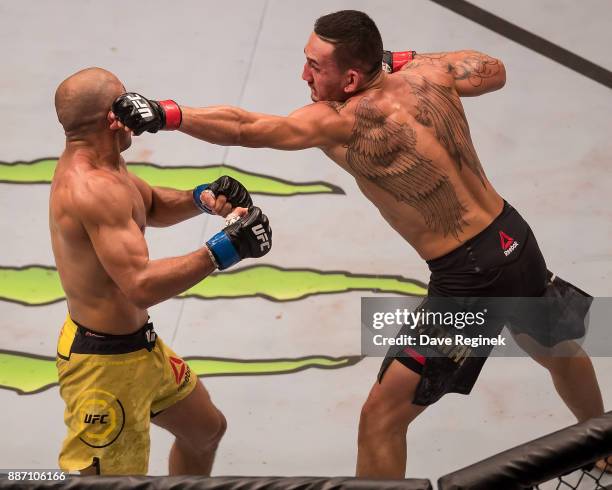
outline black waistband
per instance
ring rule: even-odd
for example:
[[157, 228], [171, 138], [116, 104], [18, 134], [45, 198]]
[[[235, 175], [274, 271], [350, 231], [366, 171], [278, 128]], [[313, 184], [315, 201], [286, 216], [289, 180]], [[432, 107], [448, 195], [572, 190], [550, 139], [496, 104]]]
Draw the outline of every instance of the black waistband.
[[154, 348], [157, 335], [154, 330], [152, 322], [148, 322], [133, 333], [122, 335], [117, 335], [98, 332], [82, 325], [77, 322], [72, 320], [77, 326], [77, 330], [73, 344], [72, 343], [71, 353], [89, 354], [123, 354], [145, 349], [150, 351]]
[[483, 236], [487, 234], [491, 228], [495, 225], [496, 221], [505, 214], [514, 208], [505, 200], [503, 202], [503, 207], [500, 213], [482, 230], [477, 234], [461, 244], [456, 248], [444, 255], [443, 256], [428, 260], [426, 262], [431, 270], [437, 268], [449, 260], [464, 253], [476, 242]]

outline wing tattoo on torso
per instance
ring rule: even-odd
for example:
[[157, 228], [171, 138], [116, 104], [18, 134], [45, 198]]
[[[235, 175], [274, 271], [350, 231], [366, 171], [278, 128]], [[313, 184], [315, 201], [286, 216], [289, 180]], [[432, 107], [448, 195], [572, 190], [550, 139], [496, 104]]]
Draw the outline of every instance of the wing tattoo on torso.
[[417, 105], [418, 113], [415, 119], [425, 126], [434, 128], [437, 138], [447, 151], [460, 170], [466, 165], [481, 181], [485, 188], [484, 171], [472, 144], [468, 124], [460, 104], [451, 88], [421, 78], [422, 83], [406, 79], [418, 101]]
[[448, 178], [425, 157], [416, 150], [416, 135], [414, 130], [406, 124], [400, 124], [386, 117], [366, 96], [365, 97], [359, 101], [355, 111], [355, 123], [347, 147], [346, 159], [348, 164], [354, 172], [387, 191], [399, 201], [404, 202], [415, 208], [423, 217], [429, 228], [446, 236], [450, 234], [457, 238], [463, 226], [467, 224], [462, 218], [465, 209], [459, 201], [453, 187]]

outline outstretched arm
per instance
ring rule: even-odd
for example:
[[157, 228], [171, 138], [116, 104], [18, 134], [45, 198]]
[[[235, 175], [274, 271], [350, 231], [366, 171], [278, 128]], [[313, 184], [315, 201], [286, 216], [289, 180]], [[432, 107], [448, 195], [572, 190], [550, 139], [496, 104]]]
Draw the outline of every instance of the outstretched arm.
[[312, 104], [301, 109], [286, 117], [250, 112], [237, 107], [227, 106], [218, 106], [203, 108], [181, 107], [183, 115], [180, 131], [211, 143], [222, 145], [232, 145], [248, 147], [264, 147], [282, 150], [297, 150], [314, 147], [326, 147], [334, 143], [340, 121], [337, 113], [324, 104]]
[[126, 93], [116, 99], [109, 117], [112, 130], [133, 130], [137, 136], [145, 131], [155, 132], [161, 129], [177, 129], [189, 135], [214, 144], [253, 147], [264, 147], [285, 150], [296, 150], [314, 147], [325, 148], [337, 144], [346, 133], [346, 121], [342, 120], [336, 111], [324, 103], [317, 103], [306, 106], [285, 117], [251, 112], [232, 106], [216, 106], [201, 108], [180, 107], [173, 101], [159, 101], [149, 100], [138, 94]]
[[504, 86], [506, 79], [505, 67], [502, 61], [482, 53], [470, 50], [453, 52], [416, 54], [413, 60], [402, 67], [402, 71], [414, 70], [423, 65], [432, 65], [439, 66], [452, 76], [455, 82], [455, 88], [460, 96], [475, 96], [497, 90]]

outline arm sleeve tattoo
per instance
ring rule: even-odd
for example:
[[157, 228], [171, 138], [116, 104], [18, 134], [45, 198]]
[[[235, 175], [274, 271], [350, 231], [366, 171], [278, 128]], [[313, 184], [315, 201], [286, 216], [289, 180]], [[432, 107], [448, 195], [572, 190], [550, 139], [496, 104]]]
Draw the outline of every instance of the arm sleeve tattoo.
[[472, 87], [479, 87], [488, 79], [499, 76], [502, 70], [502, 65], [499, 60], [484, 54], [473, 51], [463, 51], [465, 52], [420, 54], [410, 63], [403, 66], [402, 70], [413, 70], [423, 65], [437, 65], [441, 67], [457, 81], [467, 80]]
[[474, 54], [466, 56], [462, 59], [454, 63], [451, 70], [455, 80], [468, 80], [471, 85], [475, 87], [479, 87], [485, 79], [491, 78], [499, 75], [501, 68], [498, 60], [482, 54]]

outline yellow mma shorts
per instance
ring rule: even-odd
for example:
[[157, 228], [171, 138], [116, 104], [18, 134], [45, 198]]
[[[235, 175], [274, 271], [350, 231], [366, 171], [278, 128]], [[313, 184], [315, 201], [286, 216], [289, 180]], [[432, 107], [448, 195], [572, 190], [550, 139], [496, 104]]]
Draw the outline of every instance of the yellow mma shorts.
[[59, 457], [59, 465], [62, 470], [74, 472], [94, 466], [99, 474], [134, 475], [147, 474], [150, 443], [149, 432], [150, 418], [189, 395], [195, 387], [197, 380], [187, 364], [158, 338], [150, 322], [134, 333], [127, 335], [114, 335], [102, 334], [77, 324], [68, 316], [61, 330], [58, 342], [56, 366], [58, 371], [60, 394], [66, 405], [64, 419], [68, 430]]

